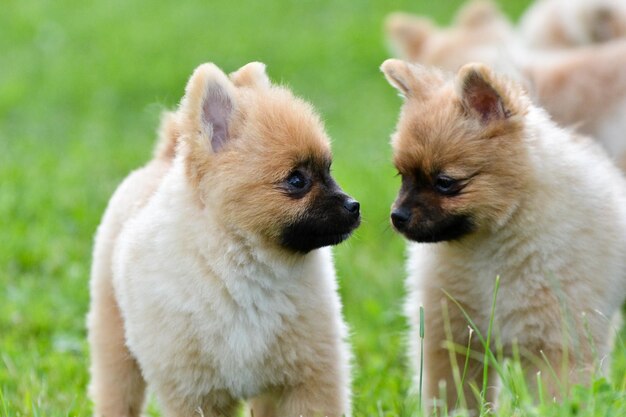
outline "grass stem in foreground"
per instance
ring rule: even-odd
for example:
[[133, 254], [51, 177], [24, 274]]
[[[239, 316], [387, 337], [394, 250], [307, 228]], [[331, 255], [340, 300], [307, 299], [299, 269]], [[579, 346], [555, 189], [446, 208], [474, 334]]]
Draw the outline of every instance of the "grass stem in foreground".
[[480, 415], [484, 415], [484, 409], [486, 405], [486, 397], [488, 381], [489, 363], [489, 352], [491, 352], [491, 341], [497, 296], [499, 288], [500, 282], [500, 277], [499, 274], [496, 278], [494, 287], [490, 317], [488, 329], [487, 334], [487, 339], [485, 345], [484, 363], [483, 374], [483, 379], [481, 395], [481, 410]]
[[419, 384], [419, 410], [422, 410], [422, 399], [423, 393], [422, 389], [423, 385], [423, 377], [424, 355], [424, 310], [423, 306], [420, 306], [419, 315], [420, 313], [420, 326], [419, 330], [420, 340], [420, 361]]

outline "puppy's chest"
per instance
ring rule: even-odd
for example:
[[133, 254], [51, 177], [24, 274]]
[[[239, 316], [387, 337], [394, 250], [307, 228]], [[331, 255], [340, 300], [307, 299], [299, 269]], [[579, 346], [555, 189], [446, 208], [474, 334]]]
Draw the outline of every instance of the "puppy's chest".
[[243, 275], [227, 277], [224, 281], [214, 281], [210, 283], [212, 296], [198, 301], [199, 309], [194, 316], [194, 332], [203, 351], [202, 359], [211, 363], [215, 373], [215, 384], [220, 388], [225, 388], [238, 397], [246, 398], [257, 394], [267, 386], [285, 384], [291, 368], [297, 368], [300, 358], [289, 342], [298, 324], [300, 309], [298, 302], [300, 288], [292, 283], [277, 280], [263, 268], [248, 267]]
[[287, 369], [297, 367], [298, 357], [288, 355], [289, 347], [281, 343], [293, 325], [291, 314], [277, 312], [241, 311], [235, 313], [228, 319], [224, 319], [220, 331], [208, 337], [214, 342], [209, 344], [213, 346], [205, 352], [207, 358], [211, 358], [215, 367], [217, 379], [216, 383], [231, 391], [235, 396], [245, 398], [258, 394], [267, 386], [287, 383], [286, 379], [288, 374]]
[[473, 320], [482, 332], [486, 334], [491, 316], [491, 308], [493, 303], [496, 279], [499, 278], [499, 286], [495, 301], [494, 324], [497, 328], [505, 329], [502, 335], [510, 334], [513, 328], [522, 327], [526, 321], [534, 320], [538, 310], [556, 302], [549, 280], [551, 266], [544, 258], [541, 253], [531, 248], [522, 247], [508, 252], [491, 252], [483, 256], [479, 254], [469, 259], [448, 259], [439, 269], [439, 283], [447, 292], [470, 312]]
[[[495, 282], [496, 276], [500, 277], [499, 287], [495, 299], [495, 307], [493, 311], [493, 332], [506, 351], [515, 344], [541, 346], [549, 340], [554, 337], [554, 330], [561, 327], [563, 318], [562, 314], [564, 291], [561, 286], [558, 275], [542, 268], [542, 261], [538, 259], [533, 262], [528, 261], [516, 268], [510, 267], [490, 276], [491, 279], [483, 284], [482, 294], [474, 294], [474, 301], [480, 300], [480, 304], [475, 311], [475, 322], [481, 332], [486, 336], [489, 326], [494, 300]], [[561, 340], [551, 340], [552, 343], [559, 343]], [[473, 301], [465, 299], [469, 304]]]

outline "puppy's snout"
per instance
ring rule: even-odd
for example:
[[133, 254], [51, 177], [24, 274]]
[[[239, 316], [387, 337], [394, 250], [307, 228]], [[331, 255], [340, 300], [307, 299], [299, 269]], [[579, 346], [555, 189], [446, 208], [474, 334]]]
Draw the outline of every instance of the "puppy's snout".
[[391, 215], [391, 219], [392, 223], [397, 230], [402, 230], [406, 227], [410, 220], [411, 214], [409, 210], [401, 207], [402, 208], [397, 208], [392, 210]]
[[349, 198], [344, 202], [343, 206], [349, 213], [356, 217], [359, 216], [360, 210], [360, 203], [352, 198]]

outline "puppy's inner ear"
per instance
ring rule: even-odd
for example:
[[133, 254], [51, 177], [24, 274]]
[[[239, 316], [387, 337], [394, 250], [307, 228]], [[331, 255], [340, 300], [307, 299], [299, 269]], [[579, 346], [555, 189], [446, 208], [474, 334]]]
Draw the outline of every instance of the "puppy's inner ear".
[[228, 92], [217, 82], [207, 84], [202, 106], [202, 120], [204, 129], [210, 133], [211, 141], [211, 145], [214, 152], [218, 152], [224, 145], [229, 137], [229, 120], [233, 110], [233, 105], [232, 100]]
[[477, 114], [483, 123], [496, 120], [502, 120], [508, 117], [509, 113], [505, 108], [502, 98], [495, 88], [477, 72], [471, 71], [464, 79], [462, 87], [462, 100], [465, 107], [473, 113]]

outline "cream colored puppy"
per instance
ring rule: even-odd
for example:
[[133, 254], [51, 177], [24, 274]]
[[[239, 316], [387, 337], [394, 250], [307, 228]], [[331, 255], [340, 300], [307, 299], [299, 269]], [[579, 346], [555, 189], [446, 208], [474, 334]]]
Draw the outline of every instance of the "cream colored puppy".
[[520, 31], [527, 44], [533, 48], [568, 48], [604, 42], [609, 40], [626, 36], [626, 3], [622, 0], [537, 0], [524, 14], [520, 20]]
[[341, 416], [350, 414], [349, 352], [344, 340], [346, 335], [329, 246], [345, 240], [360, 222], [359, 204], [341, 191], [329, 173], [331, 158], [329, 142], [318, 116], [308, 104], [293, 96], [288, 90], [271, 84], [261, 63], [251, 63], [229, 77], [211, 63], [200, 66], [191, 77], [178, 111], [167, 118], [156, 159], [127, 178], [112, 198], [96, 238], [92, 276], [92, 302], [89, 317], [89, 335], [92, 354], [91, 387], [97, 417], [139, 416], [142, 408], [146, 382], [155, 392], [166, 416], [234, 416], [240, 400], [249, 399], [255, 416]]
[[446, 70], [455, 71], [464, 64], [475, 61], [486, 62], [492, 65], [500, 64], [503, 66], [512, 67], [509, 61], [517, 57], [518, 41], [517, 34], [512, 24], [493, 2], [484, 0], [474, 0], [467, 3], [458, 11], [453, 24], [448, 27], [441, 27], [429, 18], [400, 12], [391, 13], [385, 20], [385, 30], [388, 42], [395, 55], [408, 61], [437, 66]]
[[[449, 320], [452, 342], [465, 347], [470, 336], [468, 322], [459, 308], [448, 299], [444, 290], [465, 309], [483, 335], [487, 334], [496, 276], [502, 277], [495, 310], [494, 340], [500, 341], [507, 356], [518, 346], [531, 386], [537, 370], [543, 370], [544, 384], [554, 396], [562, 383], [587, 382], [597, 365], [610, 354], [611, 318], [618, 313], [626, 295], [626, 180], [596, 143], [556, 126], [542, 109], [533, 105], [521, 87], [477, 63], [462, 67], [452, 82], [438, 71], [392, 59], [381, 65], [387, 79], [406, 99], [393, 138], [394, 162], [402, 178], [402, 185], [391, 214], [393, 226], [410, 240], [407, 309], [412, 326], [410, 355], [419, 359], [419, 305], [425, 306], [424, 372], [426, 401], [432, 408], [442, 380], [447, 386], [447, 406], [452, 409], [457, 401], [452, 362], [446, 344], [445, 319]], [[471, 356], [463, 391], [468, 408], [474, 409], [479, 405], [469, 385], [482, 386], [483, 361]], [[475, 334], [471, 342], [472, 351], [485, 351]], [[489, 387], [495, 386], [495, 373], [490, 368]], [[558, 374], [559, 381], [552, 379], [548, 366]], [[462, 368], [466, 357], [459, 353], [458, 364]], [[488, 388], [488, 399], [493, 400], [494, 389]]]

